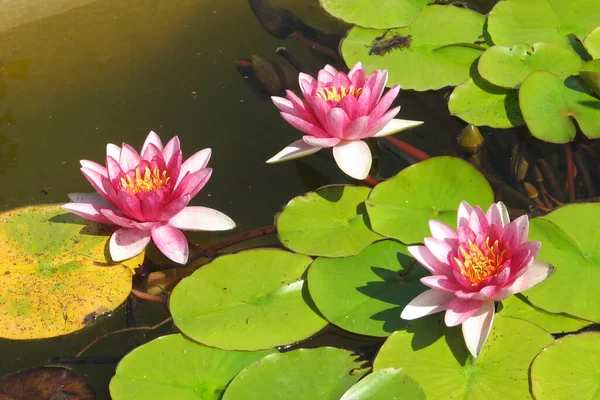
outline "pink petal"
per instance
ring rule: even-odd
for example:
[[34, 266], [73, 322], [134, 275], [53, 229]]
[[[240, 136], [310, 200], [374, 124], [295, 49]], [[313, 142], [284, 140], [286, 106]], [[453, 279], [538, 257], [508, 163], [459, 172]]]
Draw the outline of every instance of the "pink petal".
[[429, 223], [430, 230], [433, 237], [439, 240], [443, 240], [444, 241], [448, 239], [456, 240], [458, 237], [456, 230], [453, 229], [444, 223], [434, 220], [430, 220]]
[[299, 113], [293, 105], [291, 101], [282, 97], [272, 96], [271, 99], [275, 106], [282, 112], [293, 115], [299, 118], [303, 118], [304, 119], [302, 114]]
[[390, 135], [422, 125], [425, 122], [421, 121], [417, 121], [398, 119], [393, 119], [388, 122], [385, 126], [373, 135], [373, 137], [382, 137]]
[[407, 320], [412, 320], [439, 312], [445, 310], [450, 302], [454, 298], [453, 294], [433, 289], [431, 289], [422, 293], [413, 299], [403, 310], [401, 314], [401, 318]]
[[135, 229], [122, 228], [114, 232], [109, 241], [109, 248], [111, 257], [113, 261], [121, 261], [135, 256], [142, 252], [150, 241], [150, 231], [143, 231]]
[[510, 247], [518, 246], [522, 244], [526, 241], [528, 235], [529, 225], [528, 215], [524, 215], [519, 217], [505, 226], [503, 234], [502, 240], [510, 243]]
[[303, 136], [302, 140], [309, 145], [314, 147], [323, 148], [328, 148], [333, 147], [340, 143], [341, 140], [337, 138], [316, 138], [312, 136]]
[[100, 223], [105, 224], [111, 224], [113, 223], [101, 214], [102, 207], [94, 204], [78, 203], [69, 203], [62, 206], [61, 208], [72, 213], [89, 220]]
[[200, 170], [192, 173], [187, 173], [183, 178], [176, 188], [172, 193], [168, 201], [171, 202], [180, 197], [184, 195], [188, 195], [192, 198], [204, 187], [210, 178], [212, 174], [212, 168], [204, 168]]
[[229, 230], [235, 228], [235, 222], [226, 215], [216, 210], [206, 207], [195, 206], [184, 208], [182, 211], [169, 220], [169, 225], [170, 225], [183, 230], [202, 231], [216, 231]]
[[408, 246], [408, 250], [411, 254], [422, 266], [430, 271], [434, 275], [442, 275], [446, 276], [449, 272], [449, 266], [441, 263], [432, 253], [426, 246]]
[[491, 225], [495, 225], [498, 227], [504, 227], [504, 224], [503, 213], [500, 207], [497, 203], [493, 203], [489, 208], [486, 213], [486, 220], [487, 218], [489, 224]]
[[356, 119], [349, 124], [344, 131], [343, 136], [348, 140], [357, 140], [364, 136], [369, 122], [369, 116], [363, 116]]
[[111, 224], [117, 225], [126, 228], [133, 228], [141, 230], [150, 230], [156, 227], [158, 223], [154, 222], [150, 222], [140, 223], [132, 220], [119, 214], [113, 210], [109, 209], [104, 209], [100, 211], [107, 219], [111, 221]]
[[323, 86], [328, 85], [332, 82], [333, 78], [338, 71], [334, 68], [328, 65], [326, 65], [324, 69], [321, 69], [318, 73], [317, 78], [319, 85], [319, 86]]
[[483, 303], [483, 301], [479, 300], [467, 300], [458, 298], [454, 298], [448, 305], [445, 315], [445, 322], [448, 327], [459, 325], [472, 316], [479, 310]]
[[458, 285], [453, 279], [448, 278], [448, 276], [440, 275], [434, 275], [430, 276], [427, 276], [420, 279], [423, 284], [433, 289], [437, 289], [443, 291], [453, 293], [457, 291], [462, 290], [462, 286]]
[[171, 192], [168, 187], [163, 187], [160, 189], [147, 192], [139, 192], [136, 196], [139, 200], [140, 208], [143, 215], [142, 221], [157, 221], [162, 213], [162, 209], [165, 205], [171, 194]]
[[104, 197], [110, 202], [110, 198], [103, 186], [102, 179], [107, 179], [104, 175], [96, 171], [86, 168], [82, 168], [80, 169], [84, 176], [92, 186], [98, 193]]
[[372, 159], [370, 150], [367, 144], [361, 140], [355, 141], [343, 141], [332, 149], [335, 161], [342, 171], [354, 179], [362, 180], [367, 177], [371, 167]]
[[191, 199], [191, 197], [188, 193], [188, 195], [184, 195], [170, 202], [167, 206], [163, 208], [162, 213], [158, 220], [166, 222], [185, 208]]
[[268, 163], [275, 163], [283, 161], [290, 160], [302, 157], [308, 155], [313, 154], [320, 150], [320, 148], [311, 146], [301, 139], [296, 141], [289, 145], [274, 156], [265, 162]]
[[357, 103], [358, 101], [356, 97], [352, 95], [346, 95], [336, 106], [344, 110], [350, 121], [351, 121], [360, 116], [361, 115], [356, 115]]
[[111, 143], [108, 143], [106, 147], [106, 155], [111, 157], [115, 159], [115, 160], [119, 160], [120, 158], [121, 151], [121, 147]]
[[[327, 115], [333, 107], [328, 102], [317, 96], [311, 98], [311, 107], [314, 113], [314, 118], [310, 123], [321, 128], [325, 131], [325, 128], [327, 124]], [[323, 137], [328, 137], [331, 135], [328, 133]]]
[[381, 99], [374, 108], [370, 114], [372, 119], [378, 119], [386, 113], [398, 95], [400, 89], [400, 85], [394, 85]]
[[344, 130], [346, 126], [350, 123], [348, 116], [344, 110], [336, 107], [331, 109], [328, 113], [326, 117], [326, 123], [325, 127], [329, 136], [334, 137], [341, 139], [345, 139], [343, 135]]
[[152, 143], [151, 143], [147, 145], [147, 146], [141, 154], [141, 155], [144, 160], [151, 161], [157, 156], [160, 156], [160, 160], [164, 162], [163, 158], [162, 157], [162, 150], [160, 149]]
[[172, 157], [179, 153], [181, 149], [180, 146], [180, 142], [178, 136], [174, 136], [165, 146], [162, 151], [163, 157], [165, 161], [166, 165], [170, 163]]
[[144, 218], [141, 208], [139, 200], [136, 196], [124, 190], [120, 190], [116, 192], [116, 199], [114, 199], [118, 209], [129, 218], [142, 222], [143, 222]]
[[372, 87], [372, 93], [373, 103], [379, 102], [387, 83], [388, 77], [388, 70], [377, 70], [370, 76], [375, 76], [374, 83]]
[[466, 345], [467, 348], [474, 357], [478, 356], [489, 334], [493, 323], [495, 310], [493, 301], [488, 301], [484, 303], [474, 315], [462, 323], [462, 330]]
[[537, 260], [535, 260], [527, 269], [525, 273], [515, 280], [511, 288], [513, 294], [520, 293], [533, 287], [547, 279], [556, 269], [548, 263]]
[[[290, 90], [286, 90], [286, 94], [295, 112], [299, 114], [298, 117], [304, 119], [310, 123], [317, 125], [315, 117], [312, 113], [306, 106], [304, 102]], [[293, 115], [295, 113], [290, 113]]]
[[355, 87], [359, 88], [363, 87], [366, 81], [366, 72], [364, 67], [361, 62], [357, 62], [348, 73], [348, 76], [352, 82]]
[[455, 249], [453, 246], [446, 242], [430, 237], [424, 238], [424, 243], [433, 255], [444, 265], [450, 265], [450, 257], [451, 253], [454, 253]]
[[463, 226], [468, 226], [471, 212], [473, 209], [466, 201], [462, 201], [459, 206], [458, 208], [457, 217], [457, 228]]
[[175, 184], [178, 184], [187, 172], [194, 173], [206, 167], [210, 159], [211, 155], [211, 148], [206, 148], [196, 153], [190, 157], [181, 165], [178, 178]]
[[158, 248], [166, 257], [175, 262], [181, 264], [186, 264], [188, 257], [188, 243], [186, 238], [182, 232], [176, 228], [167, 224], [152, 230], [152, 239]]
[[107, 176], [109, 180], [111, 183], [120, 178], [126, 172], [128, 172], [128, 170], [123, 171], [120, 165], [116, 160], [109, 156], [107, 156], [105, 161], [107, 168]]
[[128, 171], [135, 168], [140, 162], [141, 158], [135, 149], [129, 145], [123, 142], [120, 158], [118, 161], [121, 168], [124, 172]]
[[317, 86], [317, 81], [311, 76], [307, 74], [301, 72], [299, 75], [299, 85], [303, 95], [305, 99], [307, 99], [313, 96]]
[[338, 87], [338, 88], [342, 86], [346, 88], [348, 88], [352, 83], [346, 74], [342, 72], [339, 72], [335, 73], [332, 81], [331, 82], [331, 86], [334, 87]]
[[365, 85], [362, 90], [357, 103], [355, 113], [355, 117], [362, 116], [368, 116], [372, 106], [371, 97], [371, 89], [369, 86]]
[[365, 133], [366, 137], [371, 137], [380, 132], [389, 124], [398, 113], [401, 107], [395, 107], [390, 110], [380, 118], [376, 120], [372, 117], [370, 117], [369, 124], [368, 128]]
[[290, 114], [280, 113], [283, 118], [291, 125], [295, 128], [303, 132], [312, 136], [319, 137], [330, 137], [330, 135], [320, 128], [314, 125], [303, 119], [294, 116]]
[[87, 160], [80, 160], [80, 163], [81, 167], [94, 171], [102, 175], [107, 176], [107, 169], [103, 166], [95, 162]]
[[489, 224], [485, 214], [483, 212], [479, 206], [473, 208], [470, 214], [469, 221], [469, 227], [474, 233], [478, 234], [482, 234], [486, 237], [489, 230]]
[[150, 144], [154, 145], [159, 151], [163, 151], [163, 146], [162, 142], [160, 138], [154, 131], [150, 131], [142, 147], [141, 152], [143, 158], [149, 160], [151, 159], [146, 158], [144, 155], [147, 149]]

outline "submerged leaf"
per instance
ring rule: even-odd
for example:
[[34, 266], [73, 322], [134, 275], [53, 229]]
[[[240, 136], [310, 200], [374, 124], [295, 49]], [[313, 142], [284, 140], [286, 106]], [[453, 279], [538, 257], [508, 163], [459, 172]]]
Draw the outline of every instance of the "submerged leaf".
[[0, 379], [0, 399], [4, 400], [49, 399], [51, 400], [58, 399], [94, 400], [96, 397], [93, 388], [87, 383], [83, 377], [68, 368], [59, 366], [52, 366], [29, 369], [8, 375]]

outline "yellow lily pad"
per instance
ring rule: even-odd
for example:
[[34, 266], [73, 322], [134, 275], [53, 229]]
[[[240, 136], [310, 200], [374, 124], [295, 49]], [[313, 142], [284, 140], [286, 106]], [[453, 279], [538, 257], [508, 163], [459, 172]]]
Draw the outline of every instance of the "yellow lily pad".
[[11, 210], [0, 214], [0, 313], [0, 337], [15, 339], [31, 339], [52, 337], [66, 334], [84, 328], [88, 316], [113, 310], [125, 300], [131, 289], [132, 270], [143, 262], [143, 253], [123, 263], [114, 263], [110, 258], [107, 247], [109, 228], [85, 220], [62, 210], [59, 205], [38, 205]]

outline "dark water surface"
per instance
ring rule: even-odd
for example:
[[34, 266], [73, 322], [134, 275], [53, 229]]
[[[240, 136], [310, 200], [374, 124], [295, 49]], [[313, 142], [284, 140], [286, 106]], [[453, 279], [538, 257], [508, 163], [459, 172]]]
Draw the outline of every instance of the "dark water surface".
[[[272, 223], [274, 214], [293, 197], [327, 183], [346, 183], [351, 181], [339, 171], [327, 152], [295, 162], [267, 165], [263, 162], [298, 137], [299, 133], [282, 120], [270, 101], [257, 97], [234, 67], [235, 60], [258, 54], [285, 64], [274, 52], [277, 47], [286, 46], [314, 74], [323, 64], [307, 48], [292, 40], [278, 40], [264, 32], [245, 0], [61, 0], [42, 5], [32, 0], [0, 1], [0, 61], [13, 70], [0, 78], [0, 211], [32, 204], [68, 202], [66, 193], [93, 191], [79, 171], [79, 159], [88, 159], [103, 163], [106, 143], [127, 142], [139, 149], [149, 131], [154, 129], [165, 141], [175, 134], [180, 137], [185, 157], [205, 147], [214, 149], [210, 165], [214, 170], [211, 180], [191, 203], [215, 208], [232, 217], [239, 226], [233, 233], [199, 236], [200, 241], [207, 242]], [[21, 369], [49, 364], [53, 357], [74, 355], [98, 335], [127, 327], [123, 306], [115, 314], [77, 333], [53, 339], [27, 342], [0, 340], [0, 376]], [[438, 97], [401, 93], [398, 102], [403, 108], [398, 118], [427, 120], [426, 126], [397, 136], [440, 153], [440, 148], [452, 149], [456, 124], [451, 121]], [[314, 0], [280, 0], [275, 3], [294, 12], [307, 23], [327, 32], [343, 34], [346, 28], [323, 13]], [[86, 355], [120, 356], [144, 341], [144, 334], [112, 336], [91, 349]], [[99, 398], [108, 398], [108, 383], [116, 364], [77, 367], [95, 386]], [[134, 309], [138, 325], [155, 324], [167, 316], [164, 306], [136, 301]]]

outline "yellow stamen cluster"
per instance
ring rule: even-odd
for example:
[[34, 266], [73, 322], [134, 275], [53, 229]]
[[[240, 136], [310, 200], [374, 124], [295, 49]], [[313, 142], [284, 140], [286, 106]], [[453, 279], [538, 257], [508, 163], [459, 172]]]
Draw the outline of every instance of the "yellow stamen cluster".
[[151, 170], [147, 165], [143, 170], [143, 176], [140, 171], [140, 167], [135, 168], [135, 175], [134, 179], [129, 173], [125, 175], [120, 179], [121, 187], [125, 190], [133, 194], [135, 194], [141, 191], [146, 192], [161, 189], [163, 185], [169, 184], [170, 179], [167, 175], [167, 170], [161, 172], [158, 167], [155, 167]]
[[458, 246], [464, 260], [462, 261], [456, 256], [455, 259], [460, 268], [461, 274], [469, 280], [472, 285], [476, 285], [489, 277], [497, 274], [504, 261], [504, 257], [506, 250], [500, 252], [498, 240], [496, 240], [490, 247], [489, 236], [486, 240], [486, 248], [482, 250], [474, 243], [470, 239], [468, 242], [468, 250], [462, 246]]
[[330, 101], [331, 100], [339, 102], [346, 96], [349, 95], [355, 96], [357, 98], [359, 97], [362, 91], [362, 88], [356, 88], [352, 85], [347, 88], [343, 86], [327, 88], [323, 88], [316, 93], [316, 97], [317, 96], [326, 101]]

